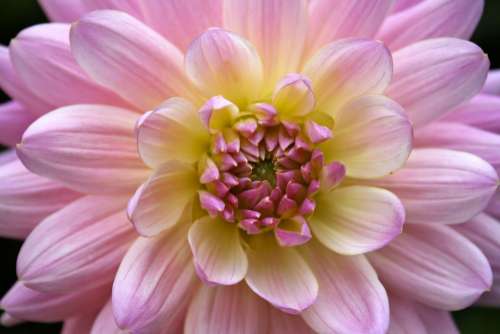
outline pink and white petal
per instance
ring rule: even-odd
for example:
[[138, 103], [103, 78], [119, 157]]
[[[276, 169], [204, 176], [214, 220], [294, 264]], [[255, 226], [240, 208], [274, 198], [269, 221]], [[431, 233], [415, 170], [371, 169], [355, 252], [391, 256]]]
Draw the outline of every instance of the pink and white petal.
[[439, 38], [419, 42], [399, 50], [393, 54], [394, 62], [394, 73], [393, 80], [385, 93], [390, 97], [402, 105], [409, 115], [410, 119], [415, 127], [420, 127], [442, 116], [453, 108], [468, 100], [481, 90], [486, 78], [490, 64], [488, 58], [478, 46], [470, 42], [452, 38]]
[[418, 3], [407, 9], [389, 16], [385, 21], [377, 37], [386, 43], [392, 50], [396, 50], [416, 42], [428, 39], [440, 37], [454, 37], [466, 40], [470, 38], [480, 19], [483, 11], [484, 4], [484, 0], [425, 0]]
[[20, 142], [23, 133], [26, 129], [36, 118], [36, 116], [28, 111], [24, 106], [15, 101], [12, 101], [0, 104], [0, 122], [2, 130], [0, 133], [0, 144], [8, 146], [14, 146]]
[[0, 46], [0, 87], [14, 100], [18, 102], [27, 108], [29, 112], [35, 115], [41, 115], [55, 108], [55, 107], [49, 100], [37, 97], [33, 92], [26, 87], [15, 70], [12, 64], [8, 48]]
[[38, 2], [51, 21], [60, 22], [67, 22], [69, 23], [75, 21], [90, 10], [85, 4], [83, 0], [38, 0]]
[[462, 104], [447, 114], [440, 120], [445, 121], [457, 122], [467, 124], [490, 132], [500, 133], [500, 96], [496, 96], [483, 94], [479, 94], [465, 103]]
[[126, 196], [87, 196], [76, 201], [50, 216], [40, 223], [27, 238], [20, 251], [17, 262], [17, 273], [20, 280], [28, 287], [42, 291], [54, 293], [60, 293], [78, 290], [81, 286], [90, 287], [98, 286], [112, 282], [115, 273], [125, 252], [136, 236], [125, 214]]
[[403, 224], [405, 220], [405, 211], [399, 199], [392, 193], [384, 189], [364, 186], [349, 186], [336, 189], [328, 193], [320, 193], [316, 200], [317, 203], [315, 213], [310, 219], [310, 226], [317, 239], [328, 248], [338, 253], [348, 255], [360, 254], [378, 249], [386, 244], [401, 233]]
[[411, 299], [432, 307], [444, 310], [456, 310], [464, 308], [471, 304], [484, 292], [490, 288], [492, 281], [492, 272], [487, 259], [477, 246], [450, 227], [444, 225], [416, 224], [408, 224], [405, 228], [405, 232], [382, 249], [369, 255], [370, 262], [373, 264], [383, 283], [388, 289]]
[[160, 333], [161, 329], [178, 327], [178, 322], [182, 322], [185, 316], [185, 311], [197, 286], [197, 280], [194, 268], [190, 263], [191, 254], [186, 237], [188, 220], [174, 229], [153, 238], [139, 238], [131, 247], [124, 258], [114, 281], [112, 302], [114, 315], [119, 327], [128, 332], [139, 333]]
[[157, 167], [168, 160], [177, 160], [189, 163], [197, 162], [206, 150], [209, 144], [208, 132], [201, 121], [200, 117], [195, 107], [190, 101], [180, 98], [171, 98], [165, 102], [157, 109], [143, 115], [137, 125], [137, 137], [139, 154], [145, 163], [152, 167]]
[[196, 172], [192, 165], [175, 161], [169, 161], [159, 167], [149, 179], [142, 185], [139, 188], [129, 202], [127, 211], [129, 217], [138, 233], [148, 237], [156, 235], [163, 231], [172, 227], [177, 224], [183, 213], [195, 197], [197, 190], [199, 186]]
[[382, 334], [386, 332], [389, 322], [389, 306], [386, 292], [375, 271], [364, 256], [352, 256], [348, 257], [337, 254], [325, 248], [318, 243], [309, 243], [308, 248], [304, 250], [307, 254], [306, 258], [311, 265], [319, 284], [318, 298], [314, 304], [302, 313], [302, 318], [318, 333], [351, 333]]
[[120, 329], [116, 323], [113, 313], [111, 299], [101, 310], [95, 320], [91, 329], [90, 334], [125, 334], [126, 332]]
[[61, 334], [89, 334], [96, 318], [97, 313], [93, 312], [88, 314], [78, 315], [64, 320], [64, 322]]
[[192, 97], [192, 88], [184, 74], [182, 53], [174, 46], [157, 33], [138, 20], [125, 13], [111, 10], [103, 10], [93, 12], [85, 16], [72, 26], [70, 34], [71, 50], [78, 63], [87, 73], [90, 77], [100, 84], [114, 91], [130, 103], [143, 111], [155, 108], [166, 99], [173, 96]]
[[306, 40], [308, 19], [308, 2], [304, 0], [225, 0], [224, 5], [224, 27], [241, 35], [249, 40], [257, 49], [262, 60], [265, 78], [264, 82], [263, 93], [269, 93], [285, 74], [298, 71]]
[[488, 76], [482, 91], [485, 94], [500, 95], [500, 70], [498, 69], [494, 69], [496, 70], [491, 70], [488, 74]]
[[239, 284], [228, 287], [210, 287], [205, 285], [200, 288], [189, 308], [186, 319], [184, 333], [189, 334], [196, 334], [200, 333], [209, 334], [231, 334], [235, 333], [242, 334], [265, 333], [268, 325], [268, 315], [269, 309], [267, 304], [250, 290], [245, 284]]
[[269, 312], [269, 327], [268, 334], [313, 334], [315, 333], [311, 327], [306, 323], [300, 315], [294, 315], [288, 314], [277, 309], [271, 307]]
[[318, 51], [306, 64], [303, 71], [306, 76], [311, 80], [317, 103], [317, 109], [322, 112], [335, 115], [341, 107], [354, 98], [365, 95], [383, 94], [390, 82], [392, 75], [392, 58], [388, 49], [381, 42], [365, 39], [343, 39], [329, 44]]
[[393, 0], [363, 0], [359, 1], [345, 0], [336, 1], [326, 0], [314, 0], [309, 2], [309, 18], [308, 37], [306, 51], [306, 58], [324, 45], [339, 39], [350, 37], [365, 38], [370, 38], [374, 37], [387, 15], [392, 4]]
[[421, 148], [441, 148], [467, 152], [475, 155], [487, 161], [498, 171], [500, 171], [500, 134], [496, 134], [470, 126], [458, 123], [446, 122], [434, 122], [429, 125], [421, 129], [415, 133], [415, 146]]
[[406, 166], [392, 175], [370, 182], [370, 184], [385, 188], [397, 195], [404, 205], [406, 213], [406, 223], [450, 224], [463, 223], [485, 209], [498, 186], [498, 177], [492, 166], [485, 161], [474, 155], [468, 153], [441, 149], [416, 149], [412, 152]]
[[10, 43], [10, 55], [15, 69], [25, 86], [41, 99], [46, 100], [57, 107], [82, 103], [106, 104], [127, 107], [131, 106], [114, 93], [99, 85], [86, 75], [74, 59], [70, 49], [69, 39], [70, 25], [60, 23], [39, 24], [24, 30]]
[[241, 243], [239, 229], [237, 225], [211, 218], [207, 216], [198, 220], [190, 227], [188, 237], [198, 275], [204, 282], [225, 285], [232, 285], [242, 281], [247, 272], [248, 266], [248, 262], [247, 257]]
[[240, 106], [244, 106], [259, 97], [263, 79], [263, 72], [261, 60], [254, 46], [247, 40], [234, 33], [218, 28], [212, 28], [194, 40], [187, 51], [185, 58], [185, 66], [186, 72], [190, 79], [206, 97], [220, 95]]
[[28, 169], [37, 174], [57, 180], [71, 188], [86, 193], [117, 193], [134, 189], [147, 177], [149, 171], [142, 162], [137, 152], [136, 139], [134, 128], [137, 117], [136, 113], [115, 107], [100, 105], [75, 105], [58, 109], [43, 116], [33, 123], [24, 134], [22, 141], [17, 147], [17, 152], [19, 157]]
[[390, 295], [391, 315], [391, 319], [388, 334], [399, 334], [403, 333], [412, 334], [459, 334], [458, 330], [454, 323], [450, 313], [445, 311], [434, 309], [394, 295]]
[[250, 248], [247, 252], [249, 263], [247, 275], [245, 279], [250, 288], [258, 295], [263, 298], [276, 307], [287, 313], [297, 314], [305, 310], [315, 302], [318, 294], [318, 283], [311, 269], [303, 258], [296, 249], [283, 247], [279, 246], [274, 238], [269, 235], [263, 235], [258, 237], [256, 235], [250, 242]]
[[395, 102], [383, 96], [366, 96], [356, 99], [346, 105], [336, 114], [335, 121], [334, 138], [324, 143], [321, 147], [328, 161], [339, 161], [346, 166], [346, 176], [358, 178], [378, 178], [392, 173], [403, 166], [407, 159], [412, 148], [413, 132], [412, 126], [404, 110]]
[[75, 289], [63, 294], [57, 294], [40, 292], [28, 288], [18, 281], [3, 297], [0, 303], [1, 308], [10, 315], [18, 319], [37, 322], [55, 322], [64, 320], [68, 318], [86, 313], [91, 313], [100, 308], [109, 297], [110, 289], [109, 285], [89, 289], [83, 288]]
[[14, 156], [10, 161], [0, 165], [0, 235], [6, 237], [23, 239], [28, 236], [35, 226], [46, 217], [70, 203], [78, 198], [81, 195], [68, 189], [56, 182], [34, 174], [28, 171], [17, 158], [14, 151]]

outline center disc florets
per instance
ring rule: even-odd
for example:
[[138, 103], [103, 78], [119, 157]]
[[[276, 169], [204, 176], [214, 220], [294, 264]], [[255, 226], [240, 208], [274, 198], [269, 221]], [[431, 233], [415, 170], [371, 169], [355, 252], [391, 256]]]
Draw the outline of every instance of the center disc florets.
[[[314, 212], [316, 204], [314, 198], [321, 186], [329, 187], [341, 180], [346, 172], [340, 163], [335, 162], [325, 165], [324, 156], [317, 146], [333, 136], [329, 127], [303, 117], [280, 118], [280, 110], [272, 103], [260, 103], [252, 104], [242, 111], [234, 104], [219, 95], [210, 99], [200, 111], [201, 117], [211, 132], [211, 143], [209, 151], [199, 163], [198, 168], [201, 182], [205, 189], [199, 192], [201, 206], [211, 215], [230, 223], [234, 223], [249, 234], [255, 234], [273, 230], [278, 241], [283, 246], [292, 246], [306, 243], [312, 236], [306, 219]], [[304, 107], [303, 102], [295, 97], [295, 108]]]

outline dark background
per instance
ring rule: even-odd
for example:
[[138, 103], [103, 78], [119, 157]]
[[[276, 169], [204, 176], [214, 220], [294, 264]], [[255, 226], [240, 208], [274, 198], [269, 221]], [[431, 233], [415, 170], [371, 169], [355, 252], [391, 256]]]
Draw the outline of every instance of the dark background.
[[[0, 7], [0, 43], [6, 45], [22, 28], [41, 22], [46, 22], [46, 18], [40, 9], [35, 0], [2, 0]], [[486, 7], [484, 15], [473, 39], [489, 55], [493, 68], [500, 68], [500, 0], [486, 0]], [[500, 309], [475, 308], [457, 312], [453, 314], [463, 334], [500, 334]], [[15, 281], [15, 265], [16, 257], [22, 242], [0, 238], [0, 252], [2, 259], [0, 277], [0, 295], [4, 294]], [[12, 328], [0, 328], [0, 333], [21, 334], [54, 334], [59, 333], [60, 325], [54, 324], [47, 325], [30, 323]], [[8, 98], [0, 90], [0, 101], [4, 101]]]

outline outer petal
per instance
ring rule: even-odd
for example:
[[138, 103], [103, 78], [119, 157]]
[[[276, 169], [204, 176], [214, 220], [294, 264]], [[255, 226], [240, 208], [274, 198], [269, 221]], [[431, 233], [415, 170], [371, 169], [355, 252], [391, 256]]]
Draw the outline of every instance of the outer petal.
[[173, 161], [169, 161], [156, 170], [154, 174], [139, 188], [131, 199], [128, 206], [128, 214], [136, 229], [142, 236], [153, 236], [175, 225], [178, 221], [186, 207], [194, 199], [198, 186], [197, 174], [191, 165]]
[[500, 218], [500, 191], [497, 191], [490, 201], [490, 202], [486, 210], [488, 213], [498, 218]]
[[306, 0], [224, 0], [224, 25], [227, 29], [235, 32], [243, 36], [252, 42], [258, 50], [263, 62], [265, 76], [264, 89], [268, 93], [282, 76], [291, 72], [297, 72], [301, 58], [306, 38], [308, 13]]
[[305, 66], [304, 73], [312, 82], [318, 109], [323, 112], [334, 114], [347, 102], [356, 97], [364, 95], [383, 93], [391, 81], [392, 73], [392, 60], [390, 52], [382, 43], [373, 40], [357, 39], [347, 39], [331, 43], [324, 47], [311, 58]]
[[389, 99], [382, 96], [365, 96], [357, 99], [346, 105], [336, 114], [335, 121], [334, 138], [325, 143], [322, 148], [328, 161], [341, 161], [346, 167], [346, 174], [351, 177], [364, 178], [374, 178], [387, 175], [402, 167], [408, 158], [412, 148], [413, 130], [405, 112], [398, 104]]
[[374, 37], [385, 18], [392, 4], [393, 0], [362, 0], [358, 1], [346, 0], [335, 1], [327, 0], [313, 0], [309, 2], [309, 16], [308, 39], [306, 53], [310, 54], [322, 46], [326, 44], [342, 38], [353, 37], [369, 38]]
[[105, 286], [88, 289], [76, 289], [65, 294], [55, 294], [45, 293], [30, 289], [18, 282], [9, 290], [0, 303], [2, 308], [12, 316], [18, 319], [39, 322], [54, 322], [59, 321], [88, 312], [93, 312], [103, 304], [109, 296], [110, 286]]
[[186, 320], [184, 331], [187, 334], [196, 334], [200, 333], [209, 334], [231, 334], [235, 333], [242, 334], [266, 333], [268, 321], [268, 307], [265, 302], [253, 293], [244, 284], [240, 284], [229, 287], [212, 287], [204, 286], [199, 289], [194, 299], [189, 308]]
[[147, 2], [139, 3], [135, 0], [82, 0], [87, 4], [91, 5], [96, 9], [115, 9], [126, 12], [136, 17], [164, 36], [175, 45], [182, 50], [186, 50], [193, 39], [210, 27], [218, 26], [222, 26], [222, 0], [191, 0], [187, 1], [183, 0], [148, 0]]
[[485, 131], [466, 125], [458, 123], [444, 122], [435, 122], [417, 131], [415, 137], [415, 147], [443, 148], [468, 152], [476, 155], [487, 161], [498, 171], [500, 171], [500, 135]]
[[269, 329], [268, 334], [313, 334], [315, 333], [299, 315], [291, 315], [274, 308], [270, 308], [269, 318], [270, 316], [269, 325]]
[[173, 230], [153, 238], [139, 238], [132, 246], [123, 260], [114, 282], [112, 299], [115, 318], [120, 328], [135, 333], [159, 333], [161, 329], [167, 328], [172, 329], [182, 320], [186, 308], [196, 287], [196, 277], [193, 266], [189, 263], [191, 255], [186, 238], [186, 225], [190, 222], [186, 220], [178, 227]]
[[69, 40], [70, 26], [66, 24], [53, 23], [37, 25], [24, 30], [10, 43], [10, 53], [14, 67], [26, 86], [41, 99], [45, 100], [58, 107], [72, 104], [87, 103], [98, 103], [122, 106], [129, 106], [120, 97], [91, 80], [82, 70], [74, 59], [70, 49]]
[[399, 334], [403, 333], [412, 334], [459, 334], [458, 329], [457, 329], [449, 312], [433, 309], [404, 299], [393, 295], [390, 297], [391, 313], [391, 319], [388, 334]]
[[484, 210], [498, 186], [498, 177], [494, 169], [485, 161], [469, 153], [438, 149], [416, 149], [412, 153], [405, 167], [394, 174], [373, 182], [372, 184], [389, 189], [401, 199], [406, 211], [406, 221], [410, 223], [451, 224], [462, 223]]
[[479, 94], [469, 101], [464, 103], [446, 115], [442, 120], [463, 123], [489, 131], [500, 133], [500, 97], [483, 94]]
[[47, 15], [52, 21], [63, 22], [72, 22], [76, 20], [81, 16], [85, 14], [88, 10], [84, 3], [84, 0], [37, 0]]
[[186, 72], [191, 80], [201, 91], [207, 97], [222, 95], [227, 99], [239, 105], [244, 106], [258, 97], [263, 78], [262, 65], [260, 58], [253, 46], [246, 40], [235, 34], [218, 28], [212, 28], [193, 41], [186, 54], [185, 63]]
[[17, 271], [19, 279], [27, 286], [38, 290], [57, 293], [81, 288], [81, 286], [91, 287], [98, 286], [111, 282], [121, 260], [129, 245], [136, 236], [124, 213], [125, 196], [119, 197], [115, 196], [111, 197], [87, 196], [67, 206], [63, 209], [45, 219], [28, 237], [22, 247], [17, 262]]
[[394, 77], [386, 93], [390, 97], [401, 104], [408, 113], [415, 127], [424, 125], [440, 117], [451, 109], [466, 101], [479, 92], [483, 85], [489, 68], [489, 60], [482, 50], [472, 42], [449, 38], [441, 38], [418, 42], [394, 53]]
[[64, 187], [60, 184], [54, 181], [33, 174], [27, 170], [17, 158], [15, 158], [9, 162], [0, 165], [0, 235], [13, 238], [25, 238], [42, 219], [54, 212], [58, 210], [79, 197], [80, 195]]
[[29, 112], [38, 115], [48, 112], [50, 110], [55, 108], [51, 102], [47, 100], [38, 98], [33, 92], [26, 87], [17, 74], [12, 64], [8, 49], [0, 45], [0, 87], [14, 100], [20, 103], [27, 108]]
[[246, 281], [250, 288], [257, 294], [275, 306], [288, 313], [300, 313], [312, 304], [316, 299], [318, 292], [318, 283], [309, 266], [298, 252], [293, 248], [280, 247], [274, 239], [268, 235], [264, 235], [260, 237], [255, 236], [251, 241], [250, 250], [246, 252], [249, 260], [249, 269], [246, 277]]
[[496, 69], [489, 72], [488, 77], [484, 86], [482, 92], [486, 94], [499, 95], [500, 95], [500, 70]]
[[78, 63], [95, 81], [116, 92], [132, 104], [142, 110], [146, 110], [157, 107], [160, 103], [169, 97], [176, 96], [191, 96], [191, 88], [183, 73], [183, 59], [180, 51], [161, 36], [134, 18], [122, 12], [104, 10], [90, 13], [72, 26], [70, 37], [71, 49]]
[[145, 114], [139, 122], [137, 129], [137, 136], [139, 153], [144, 161], [151, 167], [156, 167], [168, 160], [175, 160], [184, 161], [190, 163], [198, 161], [202, 155], [208, 148], [208, 133], [202, 122], [194, 106], [187, 100], [180, 98], [171, 98], [161, 105], [159, 109]]
[[93, 325], [96, 315], [95, 313], [88, 313], [90, 314], [78, 315], [65, 320], [64, 323], [61, 334], [89, 334]]
[[0, 104], [0, 124], [2, 130], [0, 134], [0, 144], [8, 146], [13, 146], [21, 141], [22, 134], [31, 123], [36, 119], [35, 115], [31, 113], [23, 106], [17, 102], [12, 101], [6, 103]]
[[427, 39], [438, 37], [455, 37], [467, 40], [470, 38], [481, 17], [484, 5], [484, 0], [425, 0], [405, 10], [390, 16], [384, 23], [378, 35], [391, 49], [395, 50], [416, 42]]
[[387, 295], [373, 268], [363, 256], [356, 256], [348, 257], [336, 254], [317, 244], [311, 243], [307, 251], [307, 260], [311, 264], [319, 284], [318, 298], [314, 304], [302, 314], [307, 323], [316, 331], [320, 333], [359, 333], [372, 334], [377, 333], [381, 334], [386, 332], [389, 321], [389, 308]]
[[421, 225], [409, 224], [401, 235], [384, 248], [369, 256], [371, 262], [375, 267], [384, 285], [393, 291], [429, 306], [446, 310], [455, 310], [467, 307], [472, 303], [486, 290], [491, 286], [492, 274], [488, 261], [481, 251], [471, 242], [448, 226], [440, 225]]
[[83, 192], [94, 193], [114, 193], [133, 189], [149, 174], [138, 155], [135, 141], [134, 128], [137, 114], [126, 110], [108, 106], [94, 105], [75, 105], [56, 110], [44, 116], [31, 125], [24, 134], [22, 143], [18, 145], [18, 155], [28, 169], [40, 175], [56, 179], [72, 188]]
[[89, 334], [123, 334], [123, 332], [117, 325], [113, 313], [112, 304], [110, 300], [102, 309], [95, 320], [91, 330]]
[[390, 192], [384, 189], [364, 186], [352, 186], [336, 189], [329, 193], [322, 193], [317, 199], [317, 206], [314, 214], [311, 218], [311, 229], [320, 242], [332, 250], [339, 253], [349, 255], [365, 253], [380, 248], [386, 244], [401, 232], [405, 217], [404, 209], [398, 198]]

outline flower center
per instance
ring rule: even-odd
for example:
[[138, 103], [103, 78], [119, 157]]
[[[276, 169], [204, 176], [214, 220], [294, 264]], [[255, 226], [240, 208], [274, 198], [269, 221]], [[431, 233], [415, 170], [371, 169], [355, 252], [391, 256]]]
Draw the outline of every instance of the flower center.
[[251, 179], [257, 181], [263, 181], [265, 180], [271, 184], [271, 186], [275, 186], [276, 182], [276, 170], [274, 162], [269, 158], [260, 161], [256, 163], [252, 164], [252, 170]]

